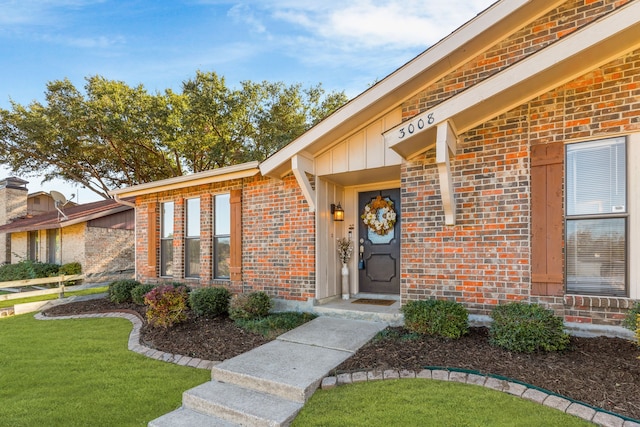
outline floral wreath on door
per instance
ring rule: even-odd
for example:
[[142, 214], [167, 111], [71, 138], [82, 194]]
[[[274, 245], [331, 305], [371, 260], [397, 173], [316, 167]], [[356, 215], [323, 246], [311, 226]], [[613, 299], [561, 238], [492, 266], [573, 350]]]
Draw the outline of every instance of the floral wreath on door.
[[366, 226], [372, 231], [381, 236], [387, 235], [393, 229], [397, 219], [397, 215], [394, 209], [392, 201], [384, 199], [380, 196], [378, 196], [365, 206], [361, 218]]

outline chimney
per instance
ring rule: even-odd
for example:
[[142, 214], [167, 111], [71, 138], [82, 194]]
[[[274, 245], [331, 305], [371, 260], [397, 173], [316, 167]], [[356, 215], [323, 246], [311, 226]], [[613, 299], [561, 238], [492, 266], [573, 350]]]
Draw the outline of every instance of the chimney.
[[[0, 180], [0, 225], [6, 225], [14, 219], [23, 216], [27, 215], [27, 201], [28, 191], [26, 186], [29, 182], [18, 178], [11, 177]], [[11, 251], [10, 236], [6, 233], [0, 233], [0, 264], [6, 263], [10, 263], [11, 257]]]

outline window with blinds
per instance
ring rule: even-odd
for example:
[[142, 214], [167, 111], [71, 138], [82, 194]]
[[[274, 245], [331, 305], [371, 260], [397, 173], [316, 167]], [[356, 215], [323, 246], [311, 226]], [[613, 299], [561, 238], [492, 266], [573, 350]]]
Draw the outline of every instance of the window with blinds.
[[214, 202], [214, 235], [213, 239], [214, 265], [214, 269], [213, 274], [216, 279], [230, 279], [230, 254], [231, 232], [230, 195], [228, 194], [215, 195]]
[[160, 253], [160, 275], [164, 277], [168, 277], [173, 275], [173, 248], [174, 220], [174, 202], [166, 202], [162, 203], [161, 212], [161, 220]]
[[185, 240], [185, 277], [189, 277], [194, 278], [199, 277], [200, 273], [200, 198], [191, 198], [186, 200], [186, 217]]
[[565, 166], [566, 222], [565, 231], [567, 292], [581, 294], [625, 296], [627, 292], [627, 217], [626, 192], [626, 145], [624, 137], [567, 145]]

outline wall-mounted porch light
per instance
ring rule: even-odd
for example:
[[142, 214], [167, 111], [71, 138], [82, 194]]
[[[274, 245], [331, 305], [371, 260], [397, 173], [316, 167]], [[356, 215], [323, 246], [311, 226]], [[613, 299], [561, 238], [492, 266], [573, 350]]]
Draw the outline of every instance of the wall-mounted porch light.
[[333, 204], [331, 204], [331, 213], [333, 216], [334, 221], [344, 221], [344, 211], [339, 202], [337, 205]]

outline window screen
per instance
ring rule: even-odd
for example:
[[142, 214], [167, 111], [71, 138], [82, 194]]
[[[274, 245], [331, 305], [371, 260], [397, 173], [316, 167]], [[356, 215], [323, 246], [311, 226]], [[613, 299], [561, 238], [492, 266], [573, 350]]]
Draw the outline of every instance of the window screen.
[[626, 296], [627, 247], [626, 172], [626, 146], [624, 137], [591, 142], [572, 144], [566, 147], [566, 271], [567, 293], [622, 296]]
[[215, 195], [214, 202], [214, 242], [214, 277], [221, 279], [230, 279], [230, 237], [231, 223], [230, 194]]
[[200, 273], [200, 198], [192, 198], [186, 200], [186, 219], [187, 217], [185, 235], [185, 277], [199, 277]]
[[173, 240], [174, 228], [173, 224], [174, 216], [174, 202], [167, 202], [162, 204], [161, 215], [161, 229], [160, 262], [160, 276], [173, 276]]

